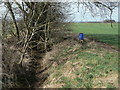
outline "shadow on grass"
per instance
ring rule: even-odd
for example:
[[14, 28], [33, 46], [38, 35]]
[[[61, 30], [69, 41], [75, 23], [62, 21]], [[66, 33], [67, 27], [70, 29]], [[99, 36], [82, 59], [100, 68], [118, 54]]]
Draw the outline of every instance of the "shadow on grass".
[[96, 41], [105, 43], [109, 45], [112, 45], [116, 47], [120, 47], [120, 45], [118, 43], [118, 35], [116, 34], [86, 34], [85, 37], [87, 37], [91, 39]]

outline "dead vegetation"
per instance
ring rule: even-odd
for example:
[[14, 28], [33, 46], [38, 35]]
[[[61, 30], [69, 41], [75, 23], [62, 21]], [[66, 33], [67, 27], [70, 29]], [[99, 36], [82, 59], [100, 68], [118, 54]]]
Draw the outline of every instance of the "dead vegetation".
[[[63, 71], [65, 76], [69, 75], [71, 79], [75, 78], [75, 75], [71, 73], [76, 69], [80, 69], [82, 67], [78, 65], [82, 63], [72, 63], [67, 60], [78, 56], [75, 54], [73, 54], [73, 52], [77, 52], [82, 46], [82, 50], [86, 49], [86, 46], [85, 47], [84, 49], [83, 45], [88, 45], [87, 44], [87, 42], [83, 43], [82, 45], [80, 44], [76, 41], [74, 40], [74, 36], [68, 33], [66, 35], [66, 28], [65, 30], [66, 24], [61, 22], [66, 18], [66, 15], [62, 11], [66, 11], [68, 16], [68, 12], [67, 10], [69, 6], [68, 3], [54, 2], [22, 2], [20, 3], [15, 0], [13, 1], [15, 2], [9, 2], [11, 1], [7, 0], [7, 2], [4, 2], [5, 7], [7, 8], [7, 12], [5, 14], [3, 18], [2, 25], [3, 23], [3, 40], [2, 44], [3, 48], [2, 55], [2, 63], [3, 73], [2, 71], [3, 81], [2, 79], [3, 88], [19, 88], [24, 87], [22, 88], [41, 87], [45, 87], [44, 81], [45, 81], [53, 74], [49, 73], [52, 71], [50, 69], [53, 65], [53, 69], [60, 65], [62, 64], [60, 63], [66, 62], [66, 64], [62, 66], [64, 67]], [[51, 83], [53, 84], [53, 83], [58, 81], [62, 78], [61, 82], [68, 80], [62, 76], [64, 75], [60, 75], [60, 76], [61, 77], [52, 79]], [[100, 4], [105, 7], [111, 10], [111, 8], [107, 7], [106, 6], [106, 4], [97, 2], [98, 3], [94, 3], [97, 7], [101, 7]], [[84, 5], [88, 6], [88, 4], [90, 5], [93, 3], [84, 3]], [[19, 18], [17, 21], [16, 15], [18, 14]], [[70, 50], [65, 51], [67, 47]], [[60, 85], [65, 85], [64, 84], [64, 83], [60, 83]], [[55, 85], [59, 87], [59, 85], [55, 83]], [[11, 17], [8, 17], [10, 13]], [[71, 49], [72, 46], [75, 49]], [[74, 68], [73, 69], [74, 66], [78, 66]]]
[[[76, 88], [90, 88], [92, 84], [92, 88], [114, 88], [114, 87], [118, 88], [118, 74], [115, 70], [108, 72], [106, 75], [104, 71], [98, 69], [100, 73], [98, 75], [97, 69], [94, 69], [98, 66], [97, 65], [99, 66], [100, 63], [96, 63], [99, 61], [97, 61], [98, 59], [106, 57], [105, 51], [107, 52], [114, 53], [118, 53], [118, 51], [111, 48], [112, 49], [101, 47], [100, 47], [102, 44], [93, 41], [89, 41], [91, 42], [87, 43], [88, 47], [84, 48], [81, 48], [81, 44], [75, 41], [73, 40], [75, 39], [71, 39], [63, 41], [59, 44], [56, 44], [53, 50], [47, 54], [46, 53], [45, 59], [50, 62], [47, 63], [53, 62], [51, 66], [44, 72], [47, 72], [49, 75], [45, 82], [44, 82], [41, 87], [39, 84], [39, 88]], [[80, 54], [78, 53], [85, 53], [87, 56], [87, 53], [91, 54], [92, 59], [88, 59], [78, 55]], [[90, 80], [85, 78], [88, 77], [89, 77], [89, 73], [90, 74], [90, 78], [92, 74], [94, 78]], [[94, 66], [90, 66], [88, 65], [91, 64], [95, 65]], [[98, 56], [97, 57], [93, 55], [97, 55], [98, 53]], [[95, 70], [95, 72], [91, 72], [93, 70]], [[79, 81], [79, 79], [82, 80], [84, 81]], [[100, 66], [102, 69], [102, 64]], [[115, 57], [117, 58], [116, 54]], [[86, 71], [83, 70], [85, 69]], [[70, 43], [71, 41], [71, 45]], [[92, 42], [92, 46], [91, 45]], [[56, 55], [55, 53], [56, 51]], [[106, 58], [105, 60], [107, 60]], [[104, 62], [103, 60], [102, 62]], [[113, 68], [115, 68], [114, 66]], [[94, 45], [93, 43], [94, 42]], [[100, 50], [97, 50], [98, 49]], [[100, 56], [101, 55], [103, 56]], [[117, 65], [117, 62], [116, 63]]]
[[[16, 1], [14, 2], [4, 2], [4, 4], [9, 12], [7, 12], [4, 18], [2, 23], [4, 27], [3, 28], [3, 64], [3, 88], [12, 87], [29, 87], [29, 88], [34, 86], [34, 82], [36, 82], [36, 71], [37, 67], [41, 68], [42, 69], [38, 72], [41, 73], [42, 73], [46, 67], [43, 67], [41, 61], [42, 63], [42, 58], [44, 57], [45, 53], [51, 50], [52, 50], [53, 43], [57, 43], [63, 40], [60, 40], [63, 35], [60, 38], [60, 36], [53, 38], [55, 37], [51, 37], [56, 34], [60, 34], [60, 31], [62, 31], [60, 27], [62, 26], [63, 31], [64, 30], [65, 24], [63, 26], [62, 21], [65, 17], [61, 9], [61, 3], [63, 7], [64, 5], [64, 3], [51, 2], [24, 2], [20, 3]], [[15, 18], [16, 12], [18, 10], [18, 15], [20, 15], [21, 20], [18, 20]], [[41, 78], [43, 78], [43, 81], [41, 81], [41, 84], [44, 80], [44, 75], [41, 74]], [[15, 8], [14, 5], [13, 5], [14, 3], [17, 6]], [[10, 14], [12, 18], [8, 17], [10, 16], [7, 14]], [[8, 77], [4, 76], [6, 75], [10, 76]], [[7, 27], [6, 25], [9, 23], [9, 24]], [[8, 18], [10, 19], [8, 20], [7, 20]], [[16, 8], [17, 8], [17, 10], [15, 9]]]

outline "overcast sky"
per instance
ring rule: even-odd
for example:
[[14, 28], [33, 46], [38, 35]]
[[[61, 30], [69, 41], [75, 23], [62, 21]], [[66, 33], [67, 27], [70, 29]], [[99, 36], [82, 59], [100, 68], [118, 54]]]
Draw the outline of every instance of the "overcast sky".
[[[71, 22], [80, 22], [93, 21], [102, 21], [106, 19], [107, 19], [111, 18], [109, 17], [109, 13], [106, 13], [108, 14], [104, 16], [94, 15], [94, 17], [92, 16], [90, 11], [88, 10], [82, 10], [85, 8], [82, 8], [81, 4], [80, 6], [79, 13], [78, 11], [77, 4], [73, 4], [70, 9], [71, 12], [69, 12], [73, 14], [69, 16], [68, 19], [67, 19], [64, 21]], [[118, 8], [115, 8], [112, 15], [112, 19], [116, 21], [118, 21]], [[3, 6], [1, 10], [0, 8], [0, 12], [5, 13], [5, 9]], [[98, 10], [94, 10], [94, 11], [99, 13], [99, 11]], [[18, 15], [17, 18], [19, 17]]]
[[[74, 16], [71, 16], [71, 20], [72, 18], [74, 19], [71, 21], [78, 22], [93, 21], [102, 21], [106, 19], [110, 19], [109, 15], [105, 17], [99, 16], [94, 16], [94, 18], [91, 14], [91, 12], [88, 12], [84, 14], [79, 12], [77, 12], [72, 15]], [[116, 21], [118, 21], [118, 8], [116, 8], [113, 13], [112, 15], [112, 19]]]
[[[99, 15], [94, 15], [94, 18], [91, 14], [91, 11], [87, 10], [83, 10], [80, 5], [79, 13], [78, 10], [78, 9], [76, 5], [71, 6], [74, 7], [71, 11], [72, 15], [70, 15], [70, 16], [66, 21], [70, 22], [68, 21], [76, 22], [80, 22], [93, 21], [102, 21], [106, 19], [110, 19], [110, 15], [109, 17], [110, 13], [109, 11], [105, 13], [108, 15], [106, 15], [101, 16], [100, 12], [99, 14], [99, 10], [95, 10], [92, 12], [95, 12]], [[112, 15], [112, 19], [116, 21], [118, 21], [118, 8], [119, 7], [115, 8]]]

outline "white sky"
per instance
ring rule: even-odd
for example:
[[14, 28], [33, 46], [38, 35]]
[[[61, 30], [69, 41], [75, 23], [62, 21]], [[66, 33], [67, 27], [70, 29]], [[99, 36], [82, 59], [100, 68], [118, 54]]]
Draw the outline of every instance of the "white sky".
[[[71, 9], [70, 10], [72, 14], [73, 15], [70, 15], [66, 21], [68, 22], [72, 22], [70, 21], [75, 22], [79, 22], [92, 21], [102, 21], [106, 19], [109, 19], [109, 16], [107, 17], [101, 16], [103, 17], [96, 15], [95, 16], [95, 17], [92, 16], [90, 11], [86, 11], [86, 13], [84, 14], [83, 10], [84, 12], [85, 10], [82, 9], [80, 5], [79, 13], [78, 10], [77, 5], [72, 5]], [[113, 20], [118, 21], [118, 8], [117, 8], [113, 11], [112, 18]], [[0, 7], [1, 8], [0, 11], [1, 12], [3, 13], [0, 13], [0, 18], [1, 16], [1, 14], [5, 14], [6, 11], [4, 7], [2, 7], [4, 6]], [[107, 14], [109, 15], [109, 13]]]
[[[88, 10], [83, 10], [81, 5], [78, 13], [78, 9], [76, 5], [71, 6], [74, 8], [71, 10], [72, 15], [65, 21], [69, 21], [68, 22], [70, 21], [75, 22], [79, 22], [92, 21], [102, 21], [106, 19], [110, 19], [109, 14], [110, 16], [110, 12], [106, 12], [107, 15], [100, 16], [99, 14], [100, 14], [98, 10], [95, 10], [95, 13], [96, 11], [98, 15], [94, 15], [94, 17], [92, 16], [90, 11]], [[116, 21], [118, 21], [118, 8], [119, 7], [115, 8], [112, 15], [112, 19]], [[93, 11], [94, 13], [94, 10]]]

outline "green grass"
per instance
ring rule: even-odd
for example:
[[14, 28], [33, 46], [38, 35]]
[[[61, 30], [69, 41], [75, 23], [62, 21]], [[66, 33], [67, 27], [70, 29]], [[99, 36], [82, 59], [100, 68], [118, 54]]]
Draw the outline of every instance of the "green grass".
[[107, 34], [87, 34], [89, 35], [85, 35], [85, 36], [95, 40], [98, 41], [111, 45], [116, 46], [117, 48], [118, 44], [118, 35], [113, 34], [115, 35]]
[[72, 88], [73, 86], [73, 84], [72, 84], [70, 79], [67, 77], [61, 77], [61, 80], [66, 84], [62, 87], [65, 88]]
[[[54, 58], [55, 63], [56, 62], [61, 62], [55, 67], [51, 67], [51, 77], [53, 78], [52, 81], [55, 77], [56, 79], [61, 78], [56, 82], [53, 83], [60, 85], [60, 87], [65, 88], [99, 88], [103, 87], [110, 88], [114, 88], [118, 87], [116, 83], [118, 82], [117, 79], [115, 79], [117, 77], [118, 69], [118, 52], [117, 52], [113, 50], [108, 50], [108, 48], [104, 48], [100, 46], [104, 44], [99, 45], [98, 43], [94, 42], [92, 46], [89, 42], [81, 48], [79, 44], [77, 44], [71, 47], [65, 47], [64, 49], [60, 50], [60, 54], [59, 52]], [[118, 31], [117, 24], [114, 24], [114, 28], [112, 28], [111, 29], [110, 24], [96, 23], [72, 23], [70, 27], [71, 29], [72, 27], [73, 32], [78, 33], [82, 32], [86, 35], [84, 36], [87, 37], [95, 39], [95, 40], [115, 46], [117, 46], [118, 42]], [[112, 80], [111, 79], [113, 80], [109, 82], [108, 80]], [[115, 78], [111, 78], [114, 77], [116, 77]]]
[[96, 40], [97, 41], [98, 41], [108, 44], [115, 46], [118, 46], [118, 24], [117, 23], [113, 23], [113, 28], [112, 28], [110, 23], [70, 23], [70, 30], [71, 28], [74, 33], [78, 33], [79, 34], [81, 32], [85, 34], [85, 37], [89, 37]]
[[73, 31], [73, 32], [80, 33], [81, 32], [87, 34], [113, 34], [111, 35], [115, 34], [118, 34], [118, 24], [117, 23], [113, 23], [113, 28], [112, 28], [110, 23], [72, 23], [71, 22], [70, 27]]
[[[68, 59], [68, 61], [72, 63], [80, 62], [80, 64], [76, 65], [74, 65], [74, 68], [81, 66], [80, 68], [74, 69], [75, 70], [71, 73], [77, 76], [73, 79], [66, 75], [66, 76], [63, 75], [59, 81], [56, 83], [63, 83], [65, 84], [61, 87], [64, 88], [92, 88], [96, 86], [99, 87], [105, 86], [107, 88], [114, 88], [115, 86], [115, 84], [112, 84], [105, 81], [107, 80], [101, 82], [95, 81], [95, 79], [100, 78], [104, 78], [110, 76], [112, 74], [116, 74], [118, 71], [118, 56], [117, 52], [111, 52], [113, 51], [108, 52], [108, 51], [101, 47], [102, 48], [95, 48], [93, 51], [94, 46], [90, 47], [92, 48], [80, 49], [79, 47], [73, 47], [62, 50], [64, 51], [58, 54], [61, 54], [57, 56], [56, 60], [61, 60], [61, 58], [69, 57], [70, 56], [74, 56]], [[58, 78], [64, 73], [63, 71], [66, 64], [65, 63], [67, 62], [63, 62], [57, 66], [55, 70], [57, 71], [57, 74], [55, 74], [54, 78]], [[75, 51], [72, 51], [76, 48], [79, 48]], [[70, 52], [67, 53], [65, 52], [70, 51], [72, 52]], [[73, 68], [72, 65], [71, 63], [71, 68]]]
[[117, 88], [115, 86], [110, 83], [108, 83], [107, 88]]

